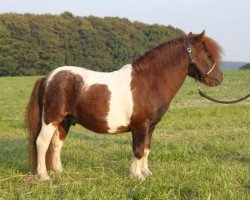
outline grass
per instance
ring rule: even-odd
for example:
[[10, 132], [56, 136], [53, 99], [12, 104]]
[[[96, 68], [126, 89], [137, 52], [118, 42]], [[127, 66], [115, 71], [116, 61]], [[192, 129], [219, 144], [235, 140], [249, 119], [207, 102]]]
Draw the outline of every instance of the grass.
[[[234, 105], [221, 105], [209, 102], [198, 96], [193, 79], [187, 79], [184, 85], [172, 103], [170, 108], [156, 129], [153, 136], [152, 149], [149, 159], [149, 164], [153, 175], [144, 181], [129, 178], [128, 170], [130, 165], [132, 153], [131, 148], [131, 134], [127, 133], [116, 135], [98, 135], [78, 126], [72, 128], [69, 135], [64, 144], [62, 155], [62, 160], [64, 167], [64, 173], [60, 175], [52, 175], [52, 179], [47, 182], [38, 181], [37, 175], [30, 175], [27, 157], [27, 150], [26, 131], [23, 123], [25, 108], [34, 83], [37, 77], [17, 77], [9, 78], [0, 78], [0, 199], [134, 199], [250, 199], [250, 100]], [[203, 87], [208, 94], [221, 99], [229, 99], [249, 93], [250, 71], [226, 71], [224, 83], [216, 88]]]

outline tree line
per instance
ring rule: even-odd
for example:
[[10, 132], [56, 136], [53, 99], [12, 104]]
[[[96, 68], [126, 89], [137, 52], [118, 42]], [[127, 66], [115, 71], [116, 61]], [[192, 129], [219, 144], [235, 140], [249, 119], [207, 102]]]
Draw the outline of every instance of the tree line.
[[41, 14], [43, 15], [31, 14], [24, 14], [6, 13], [0, 15], [0, 76], [37, 75], [42, 75], [47, 73], [57, 67], [66, 65], [79, 66], [99, 71], [112, 71], [117, 69], [127, 63], [131, 63], [135, 59], [142, 55], [149, 49], [165, 41], [184, 34], [182, 30], [169, 26], [157, 25], [149, 25], [139, 22], [132, 22], [125, 18], [109, 17], [101, 18], [93, 16], [85, 17], [77, 17], [67, 11], [59, 15]]
[[240, 67], [240, 70], [246, 69], [250, 69], [250, 63], [248, 63]]

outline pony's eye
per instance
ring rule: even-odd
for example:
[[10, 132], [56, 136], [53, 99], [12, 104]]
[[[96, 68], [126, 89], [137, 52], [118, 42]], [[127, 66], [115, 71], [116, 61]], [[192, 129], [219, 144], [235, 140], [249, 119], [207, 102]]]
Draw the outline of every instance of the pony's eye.
[[212, 55], [208, 55], [208, 58], [211, 59], [212, 59]]

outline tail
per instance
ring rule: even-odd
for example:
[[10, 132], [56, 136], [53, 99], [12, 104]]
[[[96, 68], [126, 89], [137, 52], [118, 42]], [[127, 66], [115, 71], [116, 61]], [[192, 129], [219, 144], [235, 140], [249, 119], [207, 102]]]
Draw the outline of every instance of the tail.
[[36, 140], [38, 136], [41, 129], [41, 122], [43, 106], [42, 107], [44, 93], [45, 83], [46, 78], [41, 78], [36, 81], [36, 82], [31, 95], [30, 100], [27, 106], [26, 111], [26, 124], [28, 131], [28, 137], [29, 143], [28, 147], [29, 155], [30, 166], [33, 173], [36, 169], [37, 165], [37, 157]]

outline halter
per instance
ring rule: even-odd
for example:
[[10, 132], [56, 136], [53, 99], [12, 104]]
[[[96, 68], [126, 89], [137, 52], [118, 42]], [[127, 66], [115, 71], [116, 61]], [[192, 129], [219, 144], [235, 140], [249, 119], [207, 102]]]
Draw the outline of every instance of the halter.
[[[187, 53], [188, 51], [189, 62], [189, 66], [191, 66], [195, 72], [196, 75], [198, 75], [198, 79], [201, 81], [209, 75], [214, 69], [216, 65], [216, 63], [214, 63], [214, 64], [207, 73], [206, 72], [204, 76], [197, 66], [192, 58], [192, 51], [190, 47], [188, 47], [187, 43], [187, 39], [185, 42]], [[200, 95], [201, 96], [211, 101], [218, 103], [227, 104], [231, 104], [240, 102], [244, 100], [245, 100], [250, 97], [250, 94], [247, 94], [247, 95], [235, 100], [227, 101], [218, 100], [211, 97], [205, 94], [202, 90], [196, 78], [195, 79], [197, 86], [198, 91]]]
[[200, 81], [204, 80], [214, 69], [216, 65], [216, 61], [214, 64], [210, 69], [210, 70], [203, 75], [203, 73], [201, 72], [192, 58], [192, 51], [190, 47], [186, 47], [188, 48], [186, 49], [188, 53], [189, 59], [189, 66], [193, 66], [192, 67], [197, 75], [198, 75]]

